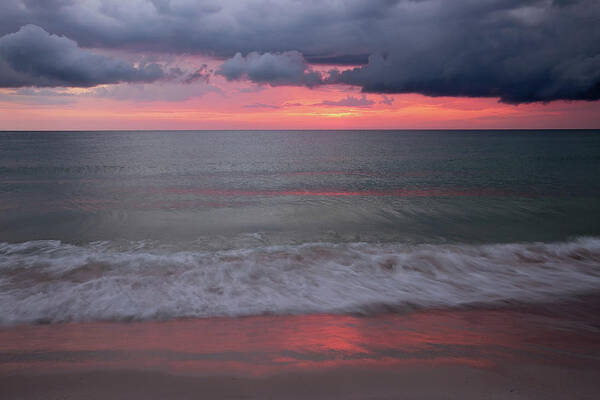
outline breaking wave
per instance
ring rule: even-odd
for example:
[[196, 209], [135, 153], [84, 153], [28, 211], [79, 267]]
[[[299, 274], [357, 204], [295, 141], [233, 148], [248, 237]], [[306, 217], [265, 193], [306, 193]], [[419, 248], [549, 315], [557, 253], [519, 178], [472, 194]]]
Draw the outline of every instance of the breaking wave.
[[580, 238], [569, 242], [474, 245], [426, 245], [351, 243], [316, 243], [260, 247], [218, 251], [181, 251], [163, 246], [153, 247], [141, 242], [130, 243], [124, 247], [108, 242], [98, 242], [80, 246], [53, 241], [33, 241], [15, 244], [0, 243], [0, 325], [40, 322], [165, 319], [184, 317], [239, 316], [266, 314], [343, 313], [367, 313], [386, 308], [441, 308], [510, 302], [543, 302], [600, 289], [600, 238]]

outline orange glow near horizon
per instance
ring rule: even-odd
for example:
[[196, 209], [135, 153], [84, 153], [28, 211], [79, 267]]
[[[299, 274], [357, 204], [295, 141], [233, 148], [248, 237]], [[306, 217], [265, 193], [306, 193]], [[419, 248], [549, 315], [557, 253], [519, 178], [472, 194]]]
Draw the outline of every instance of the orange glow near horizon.
[[[245, 82], [228, 82], [216, 76], [211, 83], [211, 89], [197, 94], [190, 88], [165, 84], [141, 85], [119, 85], [115, 88], [108, 88], [114, 95], [98, 95], [98, 88], [60, 90], [61, 96], [53, 97], [26, 95], [7, 89], [0, 91], [0, 130], [49, 130], [196, 129], [465, 129], [503, 129], [600, 128], [600, 105], [596, 102], [560, 102], [513, 105], [501, 103], [492, 98], [465, 98], [443, 97], [435, 98], [414, 94], [391, 95], [363, 94], [353, 87], [325, 86], [317, 88], [256, 86]], [[361, 105], [343, 104], [348, 97], [367, 102]], [[185, 89], [191, 92], [186, 96], [179, 92]]]

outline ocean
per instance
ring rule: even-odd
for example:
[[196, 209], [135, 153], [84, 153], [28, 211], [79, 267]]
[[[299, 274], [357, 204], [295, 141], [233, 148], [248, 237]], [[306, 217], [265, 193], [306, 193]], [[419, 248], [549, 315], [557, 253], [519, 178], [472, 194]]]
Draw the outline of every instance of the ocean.
[[417, 309], [444, 309], [503, 306], [509, 304], [545, 304], [597, 293], [600, 289], [600, 130], [592, 131], [216, 131], [0, 132], [0, 326], [45, 322], [159, 320], [189, 317], [328, 314], [370, 314], [384, 311], [407, 312]]

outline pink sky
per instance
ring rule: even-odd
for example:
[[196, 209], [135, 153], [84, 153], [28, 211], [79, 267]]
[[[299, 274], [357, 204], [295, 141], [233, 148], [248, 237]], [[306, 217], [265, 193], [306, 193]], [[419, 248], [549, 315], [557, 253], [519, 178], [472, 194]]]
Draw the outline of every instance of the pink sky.
[[483, 7], [476, 1], [403, 0], [306, 2], [295, 0], [200, 1], [194, 0], [108, 0], [48, 1], [2, 0], [0, 8], [0, 130], [245, 129], [505, 129], [600, 128], [600, 32], [597, 24], [600, 8], [598, 0], [518, 2], [503, 0], [491, 0]]
[[362, 94], [357, 88], [336, 85], [314, 88], [258, 85], [247, 82], [229, 82], [216, 75], [208, 85], [194, 85], [186, 86], [164, 83], [142, 84], [124, 84], [88, 89], [35, 90], [31, 93], [8, 89], [0, 90], [0, 130], [108, 130], [131, 129], [404, 129], [509, 129], [600, 128], [600, 102], [570, 101], [513, 105], [501, 103], [495, 98], [429, 97], [415, 94], [390, 95]]

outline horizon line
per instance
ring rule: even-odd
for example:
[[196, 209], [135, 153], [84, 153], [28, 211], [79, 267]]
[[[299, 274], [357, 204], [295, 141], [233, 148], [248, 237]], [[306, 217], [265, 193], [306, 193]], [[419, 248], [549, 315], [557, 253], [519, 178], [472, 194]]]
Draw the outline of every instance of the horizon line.
[[337, 131], [341, 132], [356, 131], [379, 131], [383, 132], [404, 131], [430, 132], [435, 131], [448, 131], [446, 132], [466, 131], [529, 131], [600, 131], [600, 127], [596, 128], [463, 128], [417, 128], [413, 129], [409, 128], [376, 128], [322, 129], [318, 128], [312, 129], [308, 128], [298, 129], [235, 129], [91, 129], [62, 129], [58, 130], [54, 129], [42, 130], [10, 129], [0, 129], [0, 133], [23, 132], [114, 132], [228, 132], [232, 131], [247, 132], [257, 132], [261, 131], [268, 132], [296, 131], [301, 132], [319, 131], [324, 132], [333, 132]]

